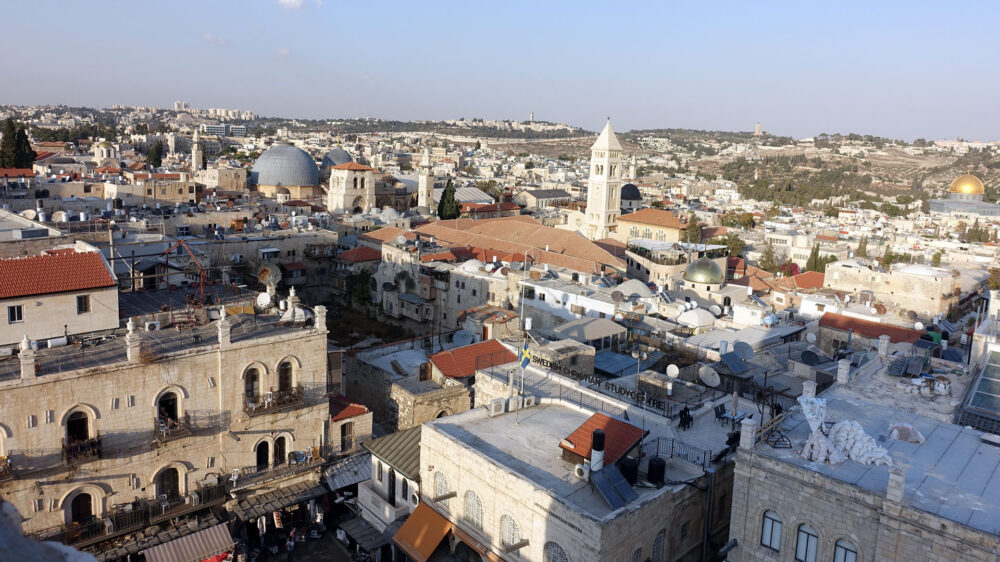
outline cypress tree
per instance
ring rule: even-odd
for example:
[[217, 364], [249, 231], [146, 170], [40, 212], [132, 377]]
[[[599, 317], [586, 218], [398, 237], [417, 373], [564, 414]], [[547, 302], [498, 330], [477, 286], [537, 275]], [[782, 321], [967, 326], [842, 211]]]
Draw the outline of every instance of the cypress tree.
[[811, 251], [806, 263], [805, 271], [819, 271], [819, 264], [820, 260], [819, 255], [819, 244], [815, 244]]
[[30, 141], [24, 128], [22, 126], [16, 133], [14, 141], [14, 155], [13, 168], [31, 168], [35, 159], [37, 154], [31, 147]]
[[456, 191], [454, 186], [452, 180], [449, 180], [445, 188], [438, 206], [437, 214], [439, 219], [446, 220], [455, 219], [460, 216], [460, 208], [455, 196]]
[[16, 152], [15, 148], [16, 144], [16, 129], [12, 118], [5, 119], [3, 130], [3, 137], [0, 143], [0, 168], [10, 168], [14, 167]]
[[856, 250], [855, 255], [857, 257], [864, 258], [868, 258], [867, 249], [868, 239], [867, 235], [863, 235]]

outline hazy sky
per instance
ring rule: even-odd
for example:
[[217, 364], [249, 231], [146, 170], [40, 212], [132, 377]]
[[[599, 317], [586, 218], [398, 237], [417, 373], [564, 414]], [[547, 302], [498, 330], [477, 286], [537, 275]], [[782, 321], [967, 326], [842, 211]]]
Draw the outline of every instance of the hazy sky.
[[107, 106], [118, 103], [167, 107], [175, 100], [188, 100], [193, 106], [250, 109], [262, 115], [320, 118], [369, 116], [400, 119], [495, 118], [526, 119], [533, 110], [537, 119], [564, 122], [596, 130], [609, 115], [617, 130], [660, 127], [751, 130], [756, 120], [773, 133], [802, 137], [824, 132], [860, 132], [899, 138], [1000, 139], [1000, 42], [997, 38], [1000, 2], [667, 2], [427, 2], [280, 0], [132, 2], [32, 1], [5, 1], [2, 11], [6, 24], [0, 38], [0, 103]]

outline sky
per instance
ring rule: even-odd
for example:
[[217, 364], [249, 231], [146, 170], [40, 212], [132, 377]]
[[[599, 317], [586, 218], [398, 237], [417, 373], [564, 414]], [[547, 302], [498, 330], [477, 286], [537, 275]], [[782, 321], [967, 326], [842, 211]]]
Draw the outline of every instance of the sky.
[[1000, 1], [758, 2], [590, 2], [582, 1], [426, 2], [303, 0], [173, 0], [169, 2], [65, 1], [5, 2], [5, 30], [0, 36], [0, 104], [60, 104], [105, 107], [115, 104], [169, 107], [178, 99], [197, 107], [239, 108], [267, 116], [310, 118], [374, 117], [405, 120], [474, 118], [526, 120], [533, 110], [535, 118], [599, 130], [608, 115], [617, 131], [642, 128], [683, 128], [750, 131], [758, 121], [766, 131], [800, 138], [826, 132], [853, 132], [899, 138], [991, 140], [1000, 138], [1000, 45], [995, 31]]

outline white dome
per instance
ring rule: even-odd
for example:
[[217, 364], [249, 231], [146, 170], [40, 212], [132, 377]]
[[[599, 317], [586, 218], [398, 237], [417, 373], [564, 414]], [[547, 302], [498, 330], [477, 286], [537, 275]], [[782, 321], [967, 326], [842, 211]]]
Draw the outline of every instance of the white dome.
[[713, 325], [715, 320], [714, 316], [707, 310], [700, 308], [697, 308], [683, 312], [676, 318], [678, 323], [687, 327], [694, 328], [704, 327]]
[[652, 292], [646, 284], [637, 279], [630, 279], [617, 286], [616, 290], [620, 291], [625, 297], [631, 297], [635, 296], [641, 298], [648, 298], [652, 296]]
[[905, 273], [913, 275], [917, 275], [934, 277], [947, 275], [947, 273], [941, 270], [922, 264], [914, 264], [912, 265], [908, 265], [898, 269], [897, 271], [901, 273]]
[[484, 265], [480, 260], [472, 259], [468, 260], [460, 265], [460, 269], [466, 272], [473, 273], [479, 272]]

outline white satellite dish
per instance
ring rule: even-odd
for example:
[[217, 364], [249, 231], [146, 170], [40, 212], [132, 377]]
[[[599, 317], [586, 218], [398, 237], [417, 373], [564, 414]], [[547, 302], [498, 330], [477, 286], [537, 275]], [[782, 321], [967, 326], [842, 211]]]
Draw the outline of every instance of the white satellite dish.
[[617, 322], [621, 322], [624, 318], [623, 314], [619, 312], [616, 312], [614, 316], [614, 320]]
[[714, 315], [718, 317], [722, 315], [722, 309], [719, 305], [715, 304], [714, 304], [709, 307], [709, 311]]
[[919, 321], [916, 321], [913, 326], [915, 330], [922, 331], [925, 327], [923, 323]]
[[711, 366], [705, 365], [699, 371], [699, 377], [705, 385], [713, 388], [717, 386], [722, 382], [717, 372]]
[[806, 335], [806, 341], [811, 344], [813, 344], [816, 342], [817, 338], [815, 333], [810, 333]]
[[406, 241], [405, 237], [401, 235], [400, 235], [395, 238], [395, 243], [398, 245], [405, 245]]
[[668, 377], [675, 378], [679, 375], [679, 368], [674, 364], [670, 364], [666, 369], [666, 373]]
[[19, 215], [29, 220], [34, 220], [37, 216], [36, 211], [31, 209], [27, 209], [20, 212]]
[[269, 307], [271, 303], [271, 297], [267, 292], [259, 293], [256, 299], [256, 303], [259, 308], [265, 309]]
[[750, 359], [754, 356], [754, 351], [752, 347], [748, 344], [744, 342], [736, 342], [733, 347], [734, 352], [743, 360], [746, 361]]

